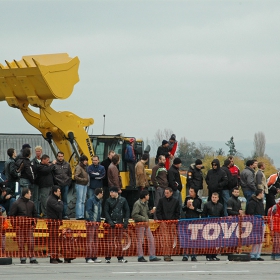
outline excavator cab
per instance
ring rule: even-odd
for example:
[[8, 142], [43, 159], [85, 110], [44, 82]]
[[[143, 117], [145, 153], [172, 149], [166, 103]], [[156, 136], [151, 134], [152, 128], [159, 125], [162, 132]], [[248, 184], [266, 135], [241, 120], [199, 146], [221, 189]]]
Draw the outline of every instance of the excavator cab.
[[[116, 135], [90, 135], [90, 139], [92, 140], [92, 144], [96, 155], [98, 155], [100, 162], [107, 158], [109, 151], [112, 150], [120, 156], [120, 162], [118, 166], [122, 179], [123, 187], [126, 188], [129, 184], [129, 175], [127, 171], [127, 165], [125, 161], [125, 152], [126, 148], [129, 143], [129, 139], [134, 137], [125, 137], [120, 134]], [[143, 140], [135, 139], [134, 149], [136, 158], [136, 161], [139, 161], [144, 151], [144, 145]]]

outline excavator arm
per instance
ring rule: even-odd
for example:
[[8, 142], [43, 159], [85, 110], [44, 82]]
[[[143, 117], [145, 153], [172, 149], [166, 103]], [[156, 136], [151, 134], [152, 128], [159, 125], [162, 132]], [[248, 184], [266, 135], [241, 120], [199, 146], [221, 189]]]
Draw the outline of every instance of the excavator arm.
[[[10, 107], [19, 109], [25, 118], [30, 124], [41, 132], [43, 136], [50, 144], [55, 155], [57, 151], [63, 151], [66, 160], [68, 160], [72, 169], [77, 165], [79, 156], [83, 154], [89, 158], [89, 164], [94, 153], [90, 139], [85, 129], [94, 123], [93, 118], [84, 119], [68, 111], [60, 112], [55, 111], [50, 105], [54, 99], [66, 99], [71, 95], [75, 84], [79, 81], [78, 71], [79, 63], [78, 57], [71, 58], [65, 53], [59, 54], [50, 54], [42, 55], [24, 56], [21, 61], [6, 62], [6, 66], [0, 65], [0, 101], [6, 101]], [[32, 110], [31, 106], [39, 109], [39, 114]], [[56, 144], [57, 150], [54, 148], [53, 142]]]

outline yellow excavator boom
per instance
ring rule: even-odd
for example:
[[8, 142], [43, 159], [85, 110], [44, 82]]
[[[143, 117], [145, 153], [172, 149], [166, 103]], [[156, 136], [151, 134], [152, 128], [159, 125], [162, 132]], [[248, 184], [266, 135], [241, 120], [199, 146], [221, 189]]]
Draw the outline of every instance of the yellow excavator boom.
[[[93, 118], [84, 119], [70, 112], [58, 112], [51, 108], [52, 99], [66, 99], [71, 95], [75, 85], [79, 80], [78, 72], [79, 62], [78, 57], [72, 58], [65, 53], [51, 54], [23, 56], [21, 61], [14, 60], [11, 62], [6, 61], [6, 66], [0, 64], [0, 101], [6, 101], [10, 107], [18, 108], [29, 123], [40, 131], [45, 139], [49, 141], [53, 149], [52, 141], [54, 141], [58, 149], [64, 152], [66, 161], [68, 159], [73, 169], [78, 161], [78, 157], [83, 154], [89, 157], [89, 164], [94, 153], [91, 141], [85, 129], [94, 123]], [[39, 108], [39, 114], [33, 111], [30, 106]]]

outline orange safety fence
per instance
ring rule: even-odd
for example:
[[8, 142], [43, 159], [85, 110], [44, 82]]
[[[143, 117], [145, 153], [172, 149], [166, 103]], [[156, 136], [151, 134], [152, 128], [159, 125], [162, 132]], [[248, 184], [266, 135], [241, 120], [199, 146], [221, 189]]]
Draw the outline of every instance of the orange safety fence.
[[137, 256], [139, 247], [143, 244], [143, 255], [149, 255], [149, 248], [154, 244], [149, 244], [148, 239], [143, 233], [150, 229], [153, 236], [156, 256], [192, 254], [200, 255], [211, 254], [224, 254], [250, 252], [252, 244], [262, 243], [262, 254], [280, 253], [280, 219], [276, 218], [252, 216], [234, 216], [232, 217], [212, 218], [172, 221], [151, 221], [147, 223], [130, 223], [126, 230], [122, 225], [116, 225], [114, 229], [104, 222], [99, 223], [76, 220], [57, 220], [37, 219], [22, 217], [0, 217], [0, 257], [45, 257], [55, 255], [65, 258], [115, 256]]

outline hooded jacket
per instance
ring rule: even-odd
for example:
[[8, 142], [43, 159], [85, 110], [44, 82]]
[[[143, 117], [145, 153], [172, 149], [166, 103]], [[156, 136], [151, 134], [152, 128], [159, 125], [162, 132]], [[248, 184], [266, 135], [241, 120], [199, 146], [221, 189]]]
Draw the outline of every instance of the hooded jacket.
[[203, 175], [201, 169], [196, 168], [195, 164], [191, 164], [187, 173], [187, 189], [194, 188], [196, 192], [203, 189]]
[[228, 183], [228, 179], [226, 174], [220, 167], [220, 163], [218, 159], [214, 159], [211, 164], [215, 163], [217, 166], [217, 168], [215, 169], [210, 169], [207, 174], [206, 178], [206, 182], [208, 187], [208, 189], [211, 193], [216, 192], [220, 192], [226, 187]]
[[167, 147], [165, 147], [161, 145], [162, 146], [159, 146], [157, 150], [157, 154], [155, 160], [156, 164], [158, 163], [158, 159], [160, 155], [163, 155], [167, 158], [171, 157], [170, 156], [169, 152], [169, 148]]
[[182, 188], [182, 186], [180, 174], [179, 169], [173, 164], [168, 171], [168, 177], [169, 187], [173, 189], [174, 192], [178, 190], [181, 192]]

